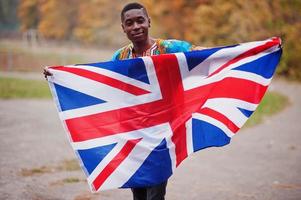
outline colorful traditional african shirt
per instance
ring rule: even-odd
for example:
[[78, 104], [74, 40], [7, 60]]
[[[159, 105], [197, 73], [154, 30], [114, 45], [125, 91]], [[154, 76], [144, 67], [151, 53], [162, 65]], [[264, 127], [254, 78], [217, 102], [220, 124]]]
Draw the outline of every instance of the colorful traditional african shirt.
[[[170, 40], [156, 39], [154, 44], [147, 50], [145, 52], [144, 51], [142, 56], [149, 56], [163, 54], [174, 53], [181, 52], [185, 52], [193, 50], [194, 46], [189, 43], [189, 42], [177, 40]], [[130, 44], [120, 49], [115, 52], [112, 58], [112, 60], [121, 60], [126, 59], [133, 58], [137, 57], [133, 51], [133, 44]]]

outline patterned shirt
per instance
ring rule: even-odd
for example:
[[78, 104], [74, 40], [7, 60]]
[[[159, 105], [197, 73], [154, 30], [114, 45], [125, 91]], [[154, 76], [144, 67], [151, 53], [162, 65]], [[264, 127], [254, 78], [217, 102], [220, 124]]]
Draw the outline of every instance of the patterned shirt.
[[[163, 54], [192, 51], [195, 47], [189, 43], [185, 41], [175, 40], [168, 40], [156, 39], [154, 44], [147, 50], [145, 52], [144, 51], [142, 56], [149, 56]], [[137, 57], [133, 51], [133, 44], [130, 44], [116, 51], [113, 55], [112, 60], [121, 60], [126, 59], [133, 58]]]

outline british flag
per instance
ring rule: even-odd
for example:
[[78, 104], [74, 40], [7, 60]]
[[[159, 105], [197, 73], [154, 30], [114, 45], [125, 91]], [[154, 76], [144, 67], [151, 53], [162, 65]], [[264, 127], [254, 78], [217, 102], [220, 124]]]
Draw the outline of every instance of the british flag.
[[48, 67], [53, 76], [47, 78], [58, 109], [60, 118], [69, 136], [71, 144], [87, 177], [87, 181], [92, 191], [96, 191], [117, 188], [131, 188], [148, 186], [160, 183], [168, 179], [183, 160], [192, 153], [205, 148], [221, 146], [228, 144], [231, 138], [243, 125], [257, 107], [265, 93], [281, 56], [281, 42], [279, 38], [272, 38], [267, 40], [222, 47], [213, 48], [183, 53], [170, 54], [117, 61], [87, 64]]

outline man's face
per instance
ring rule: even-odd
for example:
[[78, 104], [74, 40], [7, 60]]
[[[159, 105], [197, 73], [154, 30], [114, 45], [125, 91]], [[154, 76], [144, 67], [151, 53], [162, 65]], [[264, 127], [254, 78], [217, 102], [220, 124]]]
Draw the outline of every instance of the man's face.
[[143, 10], [144, 9], [133, 9], [126, 11], [124, 14], [124, 18], [122, 22], [122, 26], [123, 30], [127, 35], [128, 39], [132, 41], [133, 43], [137, 42], [141, 42], [147, 40], [148, 36], [148, 30], [150, 26], [150, 20]]

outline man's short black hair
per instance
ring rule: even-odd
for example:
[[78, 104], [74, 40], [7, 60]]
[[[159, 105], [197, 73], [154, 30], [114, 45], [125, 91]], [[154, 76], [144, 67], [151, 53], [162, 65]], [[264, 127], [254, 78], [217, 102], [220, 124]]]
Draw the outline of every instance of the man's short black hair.
[[148, 17], [148, 14], [145, 7], [142, 5], [138, 3], [134, 2], [135, 3], [130, 3], [124, 6], [124, 7], [121, 12], [121, 21], [123, 21], [124, 17], [124, 13], [130, 10], [135, 9], [143, 9], [143, 10], [147, 17]]

